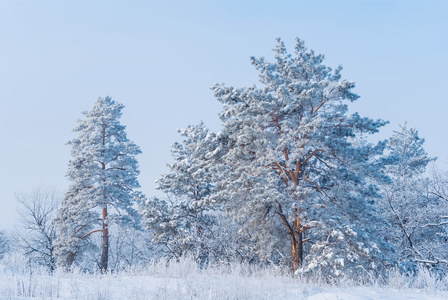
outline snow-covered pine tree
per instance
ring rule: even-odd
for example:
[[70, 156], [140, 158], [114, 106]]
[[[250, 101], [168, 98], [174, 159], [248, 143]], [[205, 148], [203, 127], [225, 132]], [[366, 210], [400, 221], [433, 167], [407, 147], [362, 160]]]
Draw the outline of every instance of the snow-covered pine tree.
[[171, 152], [175, 162], [168, 164], [170, 172], [161, 176], [156, 182], [156, 188], [166, 194], [167, 199], [161, 199], [154, 197], [147, 199], [144, 204], [142, 214], [146, 217], [148, 229], [153, 234], [154, 242], [162, 244], [169, 250], [170, 254], [178, 258], [187, 254], [192, 255], [200, 261], [206, 260], [211, 256], [217, 256], [221, 245], [226, 241], [218, 240], [219, 232], [215, 231], [218, 227], [219, 218], [222, 214], [219, 204], [210, 197], [214, 192], [215, 188], [212, 183], [209, 167], [213, 160], [217, 144], [216, 136], [201, 123], [178, 131], [184, 138], [182, 143], [175, 143]]
[[140, 148], [127, 138], [124, 126], [120, 124], [119, 120], [122, 114], [123, 105], [114, 101], [109, 97], [97, 99], [90, 111], [84, 112], [85, 120], [79, 120], [77, 125], [73, 130], [79, 135], [68, 143], [72, 147], [71, 154], [73, 158], [69, 163], [67, 175], [70, 181], [70, 186], [62, 202], [55, 221], [59, 233], [55, 245], [59, 264], [68, 267], [73, 263], [78, 252], [82, 252], [83, 241], [87, 240], [92, 233], [102, 233], [101, 258], [99, 265], [101, 271], [108, 271], [109, 224], [137, 223], [139, 216], [133, 206], [143, 195], [135, 189], [140, 187], [137, 178], [139, 173], [137, 161], [135, 156], [141, 153]]
[[423, 147], [424, 139], [420, 138], [416, 129], [408, 128], [404, 122], [400, 131], [396, 131], [387, 141], [387, 148], [388, 152], [384, 160], [386, 167], [386, 171], [392, 181], [383, 186], [383, 197], [377, 202], [378, 207], [389, 223], [384, 229], [384, 238], [394, 247], [397, 254], [397, 259], [406, 269], [415, 268], [417, 261], [437, 261], [442, 259], [437, 249], [444, 234], [443, 221], [440, 217], [444, 215], [443, 211], [447, 211], [444, 205], [440, 205], [435, 197], [430, 192], [431, 188], [429, 179], [425, 174], [426, 166], [436, 159], [429, 157]]
[[[364, 140], [365, 135], [375, 133], [387, 122], [360, 117], [357, 113], [349, 115], [347, 102], [352, 102], [360, 98], [351, 91], [356, 86], [353, 82], [341, 79], [342, 66], [333, 71], [322, 64], [324, 57], [306, 49], [303, 42], [297, 38], [295, 58], [288, 54], [283, 42], [278, 38], [274, 63], [267, 62], [264, 58], [251, 58], [252, 63], [260, 73], [261, 87], [236, 88], [217, 84], [212, 88], [217, 98], [223, 105], [221, 115], [223, 130], [218, 135], [224, 162], [213, 172], [217, 177], [217, 195], [226, 201], [227, 207], [236, 219], [246, 218], [245, 227], [259, 244], [260, 253], [273, 251], [282, 252], [285, 248], [280, 248], [288, 235], [293, 271], [317, 268], [328, 269], [335, 275], [341, 274], [340, 269], [373, 268], [380, 262], [374, 261], [379, 252], [376, 234], [372, 233], [377, 219], [368, 200], [378, 196], [372, 180], [384, 178], [376, 166], [376, 156], [382, 154], [384, 143], [373, 145]], [[304, 253], [305, 242], [309, 242], [313, 245]], [[307, 260], [304, 266], [304, 254]]]

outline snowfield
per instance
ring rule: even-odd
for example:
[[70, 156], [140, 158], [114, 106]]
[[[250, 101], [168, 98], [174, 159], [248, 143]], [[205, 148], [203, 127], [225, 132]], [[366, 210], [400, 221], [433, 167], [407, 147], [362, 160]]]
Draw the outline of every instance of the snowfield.
[[268, 268], [262, 270], [246, 265], [234, 265], [200, 269], [190, 259], [179, 262], [158, 262], [144, 268], [123, 271], [117, 274], [86, 274], [77, 270], [70, 273], [58, 272], [51, 276], [41, 269], [24, 265], [16, 267], [2, 265], [0, 275], [0, 299], [148, 299], [286, 299], [327, 300], [370, 300], [377, 299], [388, 300], [411, 299], [448, 299], [447, 280], [437, 280], [431, 273], [422, 271], [420, 275], [412, 279], [402, 276], [397, 273], [392, 273], [387, 283], [381, 285], [375, 282], [360, 285], [348, 280], [335, 284], [323, 283], [317, 278], [308, 283], [277, 270]]

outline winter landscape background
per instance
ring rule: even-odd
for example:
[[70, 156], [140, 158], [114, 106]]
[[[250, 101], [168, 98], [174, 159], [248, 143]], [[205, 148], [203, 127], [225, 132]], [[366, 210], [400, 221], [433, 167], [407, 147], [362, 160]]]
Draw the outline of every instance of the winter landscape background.
[[448, 107], [443, 90], [447, 77], [447, 4], [442, 1], [377, 1], [238, 1], [133, 1], [25, 1], [0, 2], [0, 99], [1, 105], [0, 206], [0, 299], [311, 299], [444, 299], [448, 297], [448, 190], [446, 122]]
[[362, 98], [354, 104], [353, 110], [375, 119], [380, 118], [391, 121], [379, 134], [385, 139], [406, 120], [410, 127], [416, 127], [426, 140], [425, 147], [431, 156], [439, 157], [438, 164], [447, 170], [446, 140], [444, 136], [446, 101], [437, 91], [446, 81], [447, 22], [445, 1], [394, 1], [285, 1], [279, 4], [266, 1], [136, 1], [131, 5], [124, 1], [46, 1], [1, 1], [0, 6], [0, 52], [0, 99], [2, 107], [0, 134], [3, 140], [0, 154], [1, 176], [0, 192], [2, 203], [0, 221], [3, 227], [12, 228], [15, 217], [15, 192], [29, 192], [40, 185], [49, 186], [63, 192], [68, 185], [65, 175], [71, 150], [64, 144], [73, 137], [71, 131], [81, 112], [90, 108], [96, 97], [109, 95], [127, 105], [123, 120], [129, 134], [143, 150], [140, 159], [142, 189], [147, 196], [156, 193], [153, 182], [167, 170], [166, 163], [171, 161], [170, 146], [180, 138], [176, 130], [203, 120], [214, 132], [220, 129], [220, 123], [217, 117], [220, 107], [209, 88], [216, 82], [223, 82], [236, 86], [248, 86], [255, 83], [257, 74], [249, 62], [249, 56], [271, 56], [276, 37], [282, 37], [292, 50], [294, 38], [301, 37], [315, 52], [326, 54], [326, 64], [333, 67], [343, 65], [345, 77], [357, 83], [356, 91]]

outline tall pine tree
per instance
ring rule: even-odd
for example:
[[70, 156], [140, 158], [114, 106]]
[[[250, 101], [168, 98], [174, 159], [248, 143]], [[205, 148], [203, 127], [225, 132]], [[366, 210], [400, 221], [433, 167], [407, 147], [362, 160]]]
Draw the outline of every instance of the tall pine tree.
[[102, 233], [101, 254], [99, 265], [102, 272], [107, 271], [109, 251], [109, 225], [131, 223], [136, 224], [139, 216], [132, 206], [142, 195], [134, 189], [141, 187], [136, 179], [139, 173], [137, 161], [135, 156], [141, 153], [140, 148], [127, 138], [124, 126], [120, 124], [119, 120], [122, 114], [123, 105], [114, 101], [109, 96], [97, 100], [90, 111], [84, 112], [85, 120], [79, 120], [77, 125], [73, 130], [79, 135], [68, 143], [72, 148], [71, 154], [73, 158], [69, 163], [67, 175], [71, 183], [59, 210], [55, 221], [59, 234], [55, 244], [59, 264], [66, 267], [70, 267], [86, 242], [95, 233]]
[[[387, 122], [360, 117], [357, 113], [348, 114], [348, 103], [356, 100], [360, 97], [353, 93], [354, 83], [341, 78], [341, 66], [333, 70], [323, 64], [324, 57], [306, 49], [303, 42], [297, 38], [294, 57], [287, 52], [283, 43], [279, 38], [274, 62], [252, 58], [252, 63], [259, 72], [261, 87], [236, 88], [217, 84], [213, 88], [216, 97], [223, 105], [221, 116], [223, 131], [218, 134], [224, 154], [223, 164], [215, 170], [218, 195], [226, 200], [228, 209], [236, 219], [247, 218], [246, 226], [259, 245], [261, 253], [285, 250], [285, 235], [289, 237], [289, 246], [293, 271], [323, 268], [336, 275], [341, 274], [340, 270], [352, 265], [356, 267], [375, 266], [374, 257], [378, 254], [374, 232], [375, 215], [367, 200], [378, 196], [372, 178], [383, 178], [376, 165], [375, 157], [383, 152], [384, 143], [373, 145], [365, 142], [365, 136], [376, 132]], [[307, 249], [303, 249], [306, 242], [311, 244]]]

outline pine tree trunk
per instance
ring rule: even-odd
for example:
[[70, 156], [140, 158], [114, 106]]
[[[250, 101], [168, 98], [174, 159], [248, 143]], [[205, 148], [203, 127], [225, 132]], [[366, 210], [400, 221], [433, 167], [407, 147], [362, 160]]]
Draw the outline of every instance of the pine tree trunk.
[[291, 247], [292, 269], [294, 275], [299, 268], [300, 268], [303, 262], [303, 231], [300, 221], [300, 209], [297, 209], [296, 214], [297, 212], [296, 219], [291, 226], [287, 218], [284, 214], [281, 205], [277, 202], [277, 210], [278, 208], [277, 214], [279, 215], [287, 229], [290, 237], [291, 243]]
[[294, 237], [295, 238], [291, 239], [292, 244], [291, 246], [292, 262], [292, 269], [294, 275], [301, 266], [303, 261], [303, 234], [300, 229], [300, 219], [297, 219], [293, 224], [293, 231]]
[[[108, 262], [108, 253], [109, 243], [108, 226], [106, 220], [107, 216], [107, 212], [106, 195], [104, 194], [104, 206], [103, 210], [102, 231], [102, 238], [103, 236], [102, 249], [101, 262], [100, 269], [102, 273], [107, 272]], [[102, 136], [102, 144], [105, 145], [105, 133], [106, 127], [107, 126], [103, 125]], [[103, 161], [101, 164], [102, 170], [105, 170], [105, 164]], [[105, 181], [104, 177], [102, 181]]]
[[103, 219], [102, 234], [103, 240], [102, 245], [101, 266], [100, 268], [102, 273], [107, 271], [108, 263], [108, 255], [109, 241], [108, 228], [105, 218], [106, 220], [107, 214], [107, 207], [103, 208]]

